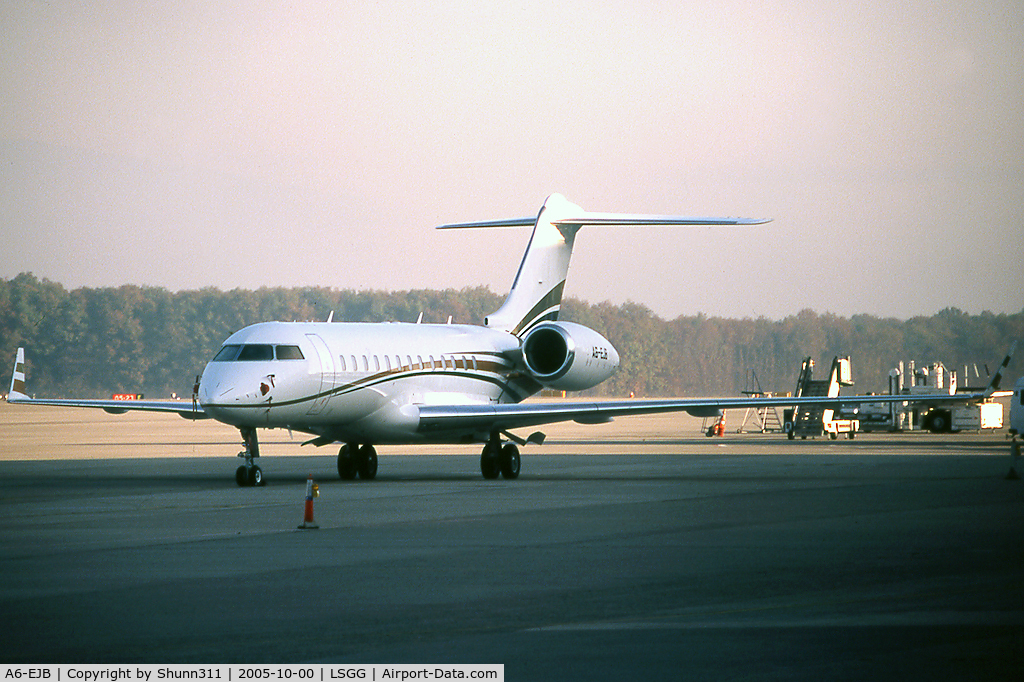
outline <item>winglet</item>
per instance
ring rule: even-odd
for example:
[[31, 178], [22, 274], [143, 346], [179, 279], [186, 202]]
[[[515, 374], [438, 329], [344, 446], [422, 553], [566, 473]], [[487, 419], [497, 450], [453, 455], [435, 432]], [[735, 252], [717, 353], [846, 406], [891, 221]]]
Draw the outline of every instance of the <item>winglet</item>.
[[8, 397], [8, 402], [15, 402], [19, 400], [26, 400], [30, 397], [26, 394], [25, 377], [25, 356], [23, 347], [19, 347], [17, 350], [16, 360], [12, 376], [12, 380]]
[[997, 370], [992, 377], [988, 386], [986, 389], [985, 394], [990, 397], [994, 396], [999, 390], [1003, 372], [1007, 367], [1016, 349], [1017, 342], [1013, 342], [1006, 356]]

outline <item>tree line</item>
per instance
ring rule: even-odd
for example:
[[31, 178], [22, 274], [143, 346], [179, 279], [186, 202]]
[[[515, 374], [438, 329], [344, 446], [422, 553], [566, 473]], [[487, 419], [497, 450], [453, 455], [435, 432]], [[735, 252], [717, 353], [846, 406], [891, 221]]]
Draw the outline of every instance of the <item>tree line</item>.
[[[333, 310], [333, 321], [400, 321], [447, 322], [479, 324], [504, 298], [483, 287], [395, 292], [339, 290], [323, 287], [237, 289], [226, 291], [210, 288], [172, 292], [162, 288], [127, 285], [118, 287], [66, 289], [60, 284], [25, 273], [0, 282], [0, 355], [12, 368], [17, 346], [26, 347], [29, 388], [38, 397], [108, 397], [113, 393], [144, 393], [148, 398], [189, 395], [194, 380], [227, 336], [250, 324], [267, 320], [325, 321]], [[753, 388], [752, 375], [764, 391], [793, 391], [802, 359], [809, 356], [826, 369], [833, 356], [851, 355], [856, 392], [886, 391], [888, 372], [901, 360], [923, 364], [939, 361], [960, 372], [960, 385], [986, 383], [984, 364], [994, 371], [1011, 343], [1024, 337], [1024, 313], [971, 315], [955, 308], [905, 320], [858, 314], [848, 318], [806, 310], [780, 320], [718, 318], [701, 314], [664, 320], [639, 303], [618, 304], [563, 300], [561, 319], [577, 322], [601, 332], [620, 351], [620, 369], [611, 379], [587, 393], [598, 396], [674, 396], [733, 395]], [[1011, 385], [1021, 373], [1019, 357], [1010, 366], [1004, 385]], [[965, 364], [971, 368], [966, 382], [963, 373]], [[982, 377], [974, 379], [975, 363]]]

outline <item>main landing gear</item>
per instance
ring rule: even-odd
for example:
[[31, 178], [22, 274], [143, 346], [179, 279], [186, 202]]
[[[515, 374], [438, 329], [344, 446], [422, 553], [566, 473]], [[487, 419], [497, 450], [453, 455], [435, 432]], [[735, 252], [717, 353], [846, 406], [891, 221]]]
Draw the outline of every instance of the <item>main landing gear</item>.
[[[513, 480], [519, 477], [521, 463], [519, 449], [515, 442], [501, 442], [500, 433], [493, 433], [481, 452], [481, 471], [484, 478], [492, 480], [502, 477], [508, 480]], [[369, 444], [344, 444], [340, 449], [337, 462], [339, 477], [344, 480], [353, 480], [358, 477], [364, 480], [373, 480], [377, 475], [378, 460], [375, 448]], [[259, 455], [259, 446], [256, 429], [249, 427], [239, 427], [245, 449], [237, 454], [246, 462], [236, 470], [236, 482], [241, 487], [253, 487], [266, 485], [262, 470], [255, 462]]]
[[244, 458], [245, 464], [236, 469], [236, 482], [241, 487], [252, 487], [266, 485], [262, 470], [256, 465], [254, 460], [259, 457], [259, 447], [256, 429], [249, 427], [241, 427], [240, 432], [243, 440], [244, 450], [238, 453], [238, 456]]
[[371, 480], [375, 478], [377, 471], [377, 454], [373, 446], [368, 444], [361, 445], [351, 444], [346, 444], [341, 447], [338, 457], [338, 472], [341, 479], [346, 480], [354, 480], [357, 476], [365, 480]]
[[518, 478], [521, 464], [519, 450], [515, 443], [509, 442], [502, 444], [499, 435], [494, 433], [484, 448], [481, 455], [481, 471], [484, 479], [496, 479], [500, 475], [509, 480]]

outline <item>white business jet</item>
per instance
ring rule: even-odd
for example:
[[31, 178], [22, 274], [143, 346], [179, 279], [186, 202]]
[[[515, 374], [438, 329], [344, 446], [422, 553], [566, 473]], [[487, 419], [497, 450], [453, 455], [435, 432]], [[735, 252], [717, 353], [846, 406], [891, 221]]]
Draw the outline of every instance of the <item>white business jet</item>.
[[[578, 392], [595, 386], [611, 376], [620, 362], [615, 348], [597, 332], [582, 325], [557, 320], [575, 236], [582, 226], [755, 225], [767, 220], [589, 213], [556, 194], [547, 198], [537, 217], [445, 225], [438, 229], [533, 226], [533, 232], [512, 287], [503, 305], [479, 326], [455, 324], [265, 322], [249, 326], [228, 337], [203, 372], [193, 402], [31, 399], [25, 386], [24, 349], [19, 348], [9, 397], [10, 403], [102, 408], [112, 413], [140, 410], [176, 413], [187, 419], [212, 418], [239, 428], [245, 449], [235, 477], [240, 486], [263, 485], [257, 429], [280, 428], [313, 435], [306, 443], [318, 446], [342, 443], [336, 462], [341, 479], [374, 479], [378, 464], [375, 444], [484, 443], [480, 464], [483, 477], [516, 479], [520, 472], [519, 446], [542, 443], [545, 435], [536, 431], [524, 439], [510, 431], [570, 420], [586, 424], [603, 423], [620, 416], [682, 411], [701, 417], [718, 415], [726, 408], [816, 404], [833, 408], [867, 402], [905, 402], [908, 398], [895, 396], [646, 400], [524, 403], [524, 399], [545, 388]], [[958, 402], [984, 399], [995, 389], [958, 398]], [[942, 395], [927, 402], [944, 403]]]

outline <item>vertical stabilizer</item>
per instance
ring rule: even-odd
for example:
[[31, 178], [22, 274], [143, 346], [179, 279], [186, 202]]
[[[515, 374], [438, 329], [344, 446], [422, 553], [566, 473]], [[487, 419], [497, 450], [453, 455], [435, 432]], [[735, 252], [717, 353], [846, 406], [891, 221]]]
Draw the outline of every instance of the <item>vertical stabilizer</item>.
[[16, 360], [12, 376], [12, 380], [8, 399], [12, 401], [27, 398], [25, 382], [25, 357], [24, 348], [20, 347], [17, 350]]
[[583, 225], [600, 226], [713, 226], [762, 224], [767, 220], [736, 218], [716, 218], [661, 215], [601, 213], [587, 212], [558, 194], [552, 194], [545, 202], [536, 218], [520, 218], [441, 225], [438, 229], [526, 227], [533, 225], [533, 232], [510, 292], [502, 306], [485, 319], [486, 326], [507, 331], [520, 336], [541, 322], [557, 319], [576, 233]]
[[575, 235], [581, 225], [575, 224], [555, 225], [556, 221], [584, 214], [582, 209], [558, 194], [553, 194], [546, 200], [535, 221], [533, 233], [508, 296], [500, 308], [485, 319], [486, 326], [507, 331], [520, 335], [542, 321], [557, 319], [571, 256]]

